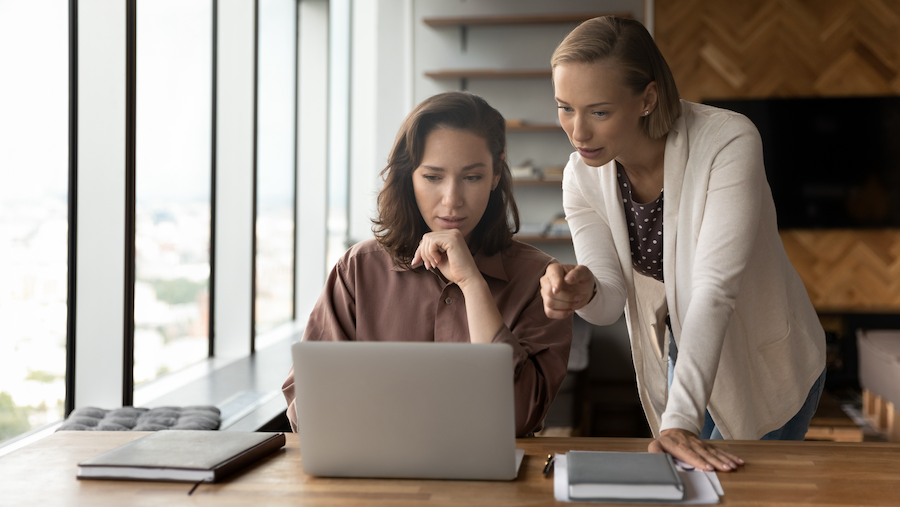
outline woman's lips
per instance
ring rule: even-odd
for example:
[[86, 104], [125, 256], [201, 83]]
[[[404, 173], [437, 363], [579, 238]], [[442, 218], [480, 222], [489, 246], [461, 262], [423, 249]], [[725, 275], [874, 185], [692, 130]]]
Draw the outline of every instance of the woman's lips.
[[455, 229], [460, 227], [463, 222], [464, 218], [462, 217], [450, 216], [448, 217], [438, 217], [438, 220], [444, 229]]
[[603, 149], [604, 148], [598, 148], [593, 150], [589, 150], [584, 148], [577, 148], [579, 155], [585, 158], [591, 159], [595, 158], [599, 156]]

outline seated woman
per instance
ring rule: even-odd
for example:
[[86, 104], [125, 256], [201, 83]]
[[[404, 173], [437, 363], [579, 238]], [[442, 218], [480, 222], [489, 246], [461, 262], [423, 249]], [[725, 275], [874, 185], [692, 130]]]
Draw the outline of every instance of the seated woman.
[[[378, 218], [373, 221], [376, 238], [355, 245], [336, 263], [311, 314], [302, 340], [327, 340], [507, 343], [513, 347], [516, 432], [521, 437], [538, 429], [566, 374], [572, 331], [572, 319], [550, 320], [544, 313], [539, 281], [547, 266], [556, 261], [535, 248], [512, 239], [519, 226], [518, 212], [511, 190], [511, 178], [505, 155], [505, 119], [479, 96], [461, 92], [448, 92], [426, 99], [407, 116], [394, 144], [387, 167], [381, 172], [385, 184], [378, 197]], [[296, 431], [293, 369], [283, 386], [292, 427]]]

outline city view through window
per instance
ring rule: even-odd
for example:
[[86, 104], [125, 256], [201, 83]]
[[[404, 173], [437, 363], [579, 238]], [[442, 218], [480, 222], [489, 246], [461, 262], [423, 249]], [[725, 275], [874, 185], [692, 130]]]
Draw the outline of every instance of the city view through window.
[[68, 10], [66, 0], [29, 1], [25, 0], [0, 0], [0, 67], [4, 75], [0, 82], [0, 442], [61, 418], [64, 414], [66, 361], [68, 182]]
[[136, 218], [134, 382], [136, 386], [204, 359], [208, 354], [209, 304], [209, 278], [212, 106], [212, 0], [139, 0], [137, 4]]
[[[0, 0], [0, 66], [11, 79], [0, 79], [0, 442], [63, 418], [65, 405], [68, 248], [68, 118], [69, 112], [68, 1]], [[137, 0], [137, 66], [134, 362], [133, 383], [137, 386], [205, 359], [208, 355], [211, 205], [212, 95], [212, 0]], [[295, 1], [267, 0], [260, 3], [260, 75], [259, 132], [256, 283], [256, 329], [259, 334], [291, 319], [293, 306], [294, 174]]]
[[262, 0], [259, 4], [258, 89], [258, 127], [256, 252], [256, 333], [260, 334], [291, 320], [293, 312], [294, 197], [295, 95], [296, 57], [295, 50], [296, 0]]

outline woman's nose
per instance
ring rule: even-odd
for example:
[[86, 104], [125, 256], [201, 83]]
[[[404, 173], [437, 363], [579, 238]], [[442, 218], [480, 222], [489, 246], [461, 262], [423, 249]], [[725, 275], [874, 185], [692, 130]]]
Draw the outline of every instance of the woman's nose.
[[577, 114], [573, 122], [573, 129], [572, 136], [573, 140], [581, 142], [588, 140], [592, 137], [592, 133], [585, 117]]
[[462, 203], [462, 189], [460, 183], [452, 179], [449, 179], [444, 189], [442, 200], [442, 204], [447, 208], [451, 210], [458, 208]]

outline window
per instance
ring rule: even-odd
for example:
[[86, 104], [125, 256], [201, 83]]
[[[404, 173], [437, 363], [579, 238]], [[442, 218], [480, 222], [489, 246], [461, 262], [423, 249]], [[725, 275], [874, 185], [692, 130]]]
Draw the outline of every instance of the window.
[[139, 0], [137, 6], [136, 203], [135, 235], [134, 384], [138, 385], [206, 358], [209, 350], [209, 278], [212, 106], [212, 0]]
[[68, 185], [68, 8], [65, 0], [38, 2], [27, 0], [0, 0], [0, 64], [4, 77], [0, 82], [0, 442], [63, 417], [65, 396], [66, 353]]
[[352, 9], [350, 0], [331, 0], [330, 5], [329, 62], [330, 66], [329, 101], [329, 128], [327, 228], [327, 265], [329, 270], [344, 253], [348, 247], [349, 220], [348, 215], [349, 203], [348, 199], [349, 189], [350, 100], [351, 22]]
[[255, 304], [256, 334], [262, 333], [293, 319], [294, 255], [295, 126], [296, 68], [296, 0], [259, 0], [258, 50], [257, 165]]

